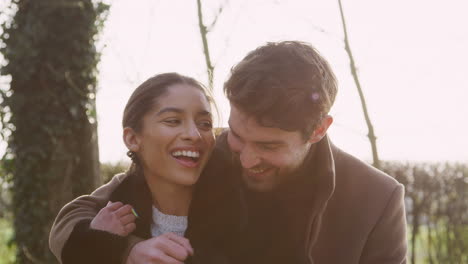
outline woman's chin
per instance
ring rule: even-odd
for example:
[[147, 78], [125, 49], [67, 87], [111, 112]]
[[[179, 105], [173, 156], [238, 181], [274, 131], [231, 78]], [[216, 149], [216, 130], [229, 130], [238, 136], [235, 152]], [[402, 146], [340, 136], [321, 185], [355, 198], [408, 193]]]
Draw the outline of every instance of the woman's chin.
[[186, 174], [182, 174], [176, 175], [178, 176], [174, 178], [174, 183], [182, 186], [189, 187], [194, 186], [197, 182], [199, 178], [199, 175], [188, 174], [188, 173]]

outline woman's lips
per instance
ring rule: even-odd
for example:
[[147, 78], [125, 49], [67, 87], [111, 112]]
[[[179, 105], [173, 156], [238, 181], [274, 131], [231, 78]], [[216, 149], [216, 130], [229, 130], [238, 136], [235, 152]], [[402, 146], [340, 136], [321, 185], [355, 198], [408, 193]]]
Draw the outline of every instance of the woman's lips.
[[178, 163], [185, 167], [190, 168], [195, 168], [199, 166], [200, 162], [201, 153], [199, 149], [195, 148], [179, 148], [172, 150], [171, 154], [173, 158], [175, 158]]
[[175, 160], [180, 164], [185, 167], [190, 168], [195, 168], [199, 166], [199, 160], [196, 161], [191, 158], [182, 156], [178, 156], [180, 157], [174, 157]]

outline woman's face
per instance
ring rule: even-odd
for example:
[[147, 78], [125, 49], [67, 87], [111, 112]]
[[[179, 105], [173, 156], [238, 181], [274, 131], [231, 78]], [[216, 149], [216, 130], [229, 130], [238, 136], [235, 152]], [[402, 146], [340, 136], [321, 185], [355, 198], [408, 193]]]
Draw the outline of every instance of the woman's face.
[[189, 85], [181, 84], [176, 84], [169, 87], [166, 93], [157, 99], [155, 106], [143, 117], [141, 131], [135, 132], [129, 128], [124, 129], [124, 138], [130, 133], [133, 137], [134, 144], [127, 144], [130, 150], [135, 151], [139, 157], [145, 177], [151, 181], [155, 180], [161, 183], [184, 186], [191, 186], [196, 183], [213, 149], [215, 140], [212, 128], [212, 117], [210, 105], [202, 91]]

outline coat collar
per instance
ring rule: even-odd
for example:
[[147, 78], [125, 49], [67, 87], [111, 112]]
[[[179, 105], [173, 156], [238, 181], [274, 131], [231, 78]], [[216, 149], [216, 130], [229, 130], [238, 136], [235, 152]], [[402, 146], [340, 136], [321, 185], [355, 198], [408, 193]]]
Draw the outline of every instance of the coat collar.
[[143, 175], [140, 173], [133, 173], [124, 179], [124, 180], [111, 195], [110, 200], [113, 201], [119, 201], [125, 204], [128, 204], [132, 206], [139, 216], [136, 220], [136, 229], [134, 232], [135, 235], [145, 239], [151, 237], [152, 209], [152, 197]]

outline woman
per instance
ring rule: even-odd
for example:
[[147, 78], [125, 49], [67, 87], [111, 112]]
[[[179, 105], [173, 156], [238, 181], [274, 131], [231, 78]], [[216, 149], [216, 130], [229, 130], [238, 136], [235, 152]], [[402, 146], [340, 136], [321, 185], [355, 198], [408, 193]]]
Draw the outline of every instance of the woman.
[[[165, 73], [151, 78], [138, 87], [131, 96], [125, 108], [123, 118], [123, 139], [133, 163], [128, 172], [123, 175], [118, 175], [108, 184], [98, 189], [93, 195], [103, 197], [101, 203], [108, 198], [110, 202], [91, 220], [86, 214], [79, 222], [75, 223], [71, 235], [62, 225], [69, 212], [78, 213], [79, 202], [89, 202], [90, 196], [81, 197], [64, 207], [59, 214], [52, 229], [50, 239], [51, 249], [63, 263], [120, 263], [123, 259], [130, 263], [144, 251], [148, 258], [156, 259], [161, 263], [221, 263], [225, 261], [228, 245], [240, 222], [232, 217], [240, 204], [234, 187], [237, 183], [216, 164], [228, 162], [228, 158], [221, 152], [209, 160], [214, 147], [215, 141], [212, 126], [211, 100], [200, 83], [193, 79], [174, 73]], [[210, 164], [201, 178], [202, 171], [210, 160]], [[146, 252], [148, 248], [157, 248], [150, 253]], [[65, 241], [54, 243], [62, 237]], [[59, 243], [64, 243], [62, 250]]]

